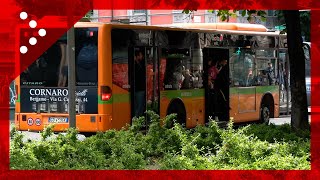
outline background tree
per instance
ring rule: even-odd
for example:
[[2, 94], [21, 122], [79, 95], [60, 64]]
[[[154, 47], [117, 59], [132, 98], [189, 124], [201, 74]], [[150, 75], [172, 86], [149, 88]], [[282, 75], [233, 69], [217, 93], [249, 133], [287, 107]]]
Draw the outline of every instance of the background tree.
[[305, 41], [310, 42], [310, 27], [311, 29], [310, 20], [310, 11], [304, 11], [300, 12], [300, 21], [301, 29], [301, 33], [304, 38]]
[[287, 38], [290, 66], [290, 80], [291, 100], [292, 104], [291, 109], [291, 126], [294, 130], [303, 129], [309, 129], [308, 114], [307, 101], [305, 79], [305, 58], [304, 53], [302, 47], [302, 41], [300, 21], [300, 15], [298, 10], [286, 10], [282, 13], [284, 13], [284, 17], [286, 24], [287, 34]]
[[[304, 41], [309, 42], [310, 42], [310, 26], [311, 28], [310, 21], [310, 11], [299, 11], [300, 22], [301, 32], [302, 37], [304, 37]], [[285, 24], [284, 11], [280, 10], [277, 10], [276, 13], [277, 16], [280, 24]]]

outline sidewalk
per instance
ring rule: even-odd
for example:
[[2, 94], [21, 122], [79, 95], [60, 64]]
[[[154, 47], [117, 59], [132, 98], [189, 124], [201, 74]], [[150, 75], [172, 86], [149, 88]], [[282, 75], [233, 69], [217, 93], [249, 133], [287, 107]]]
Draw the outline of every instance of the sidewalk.
[[[286, 123], [289, 124], [291, 123], [291, 116], [289, 115], [284, 115], [282, 116], [278, 117], [280, 118], [270, 118], [270, 123], [277, 125], [286, 124]], [[309, 115], [309, 123], [311, 119], [311, 115]]]

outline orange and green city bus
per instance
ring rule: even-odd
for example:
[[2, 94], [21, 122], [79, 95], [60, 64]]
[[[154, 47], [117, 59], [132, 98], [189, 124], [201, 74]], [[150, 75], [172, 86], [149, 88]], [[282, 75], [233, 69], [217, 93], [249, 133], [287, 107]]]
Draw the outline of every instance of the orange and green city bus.
[[[161, 118], [171, 113], [176, 113], [178, 122], [190, 128], [207, 123], [210, 115], [208, 95], [208, 59], [212, 58], [214, 62], [222, 58], [228, 60], [227, 69], [228, 78], [227, 82], [229, 88], [224, 92], [224, 96], [227, 100], [229, 106], [227, 112], [228, 119], [232, 118], [235, 123], [255, 121], [268, 122], [270, 117], [278, 117], [280, 112], [280, 83], [279, 79], [281, 62], [279, 57], [287, 57], [285, 38], [281, 38], [278, 32], [268, 32], [263, 25], [228, 23], [191, 24], [177, 24], [162, 26], [154, 26], [85, 22], [79, 22], [74, 25], [75, 29], [76, 117], [76, 126], [80, 132], [90, 132], [105, 131], [109, 129], [119, 129], [131, 123], [137, 109], [138, 100], [134, 98], [141, 90], [145, 92], [143, 96], [143, 111], [151, 110], [159, 114]], [[68, 60], [66, 56], [66, 49], [67, 39], [65, 34], [59, 39], [16, 79], [17, 98], [15, 106], [15, 126], [19, 130], [41, 131], [47, 125], [55, 123], [54, 131], [63, 131], [69, 127], [68, 104]], [[134, 71], [139, 68], [135, 62], [135, 52], [141, 52], [143, 56], [142, 65], [144, 75], [141, 79], [141, 71]], [[268, 62], [272, 64], [274, 69], [274, 78], [269, 82], [265, 70], [268, 66]]]

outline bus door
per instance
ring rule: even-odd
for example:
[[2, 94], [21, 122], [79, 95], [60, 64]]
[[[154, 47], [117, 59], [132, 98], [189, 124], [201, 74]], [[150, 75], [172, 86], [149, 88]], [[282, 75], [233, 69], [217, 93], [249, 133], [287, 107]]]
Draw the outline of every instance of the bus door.
[[136, 117], [145, 116], [147, 121], [149, 119], [146, 115], [145, 112], [149, 110], [159, 113], [159, 103], [158, 98], [159, 100], [158, 85], [158, 64], [157, 47], [147, 47], [134, 47], [133, 56], [133, 63], [131, 64], [132, 70], [131, 82], [132, 86], [131, 101], [131, 116]]
[[[205, 103], [206, 107], [205, 109], [206, 119], [210, 118], [221, 121], [229, 121], [229, 80], [230, 82], [229, 75], [229, 49], [225, 48], [204, 48], [203, 51], [204, 67], [206, 76], [205, 81], [206, 86], [205, 91]], [[216, 65], [219, 70], [222, 66], [222, 69], [216, 77], [211, 77], [212, 68], [211, 70], [209, 69]], [[225, 60], [227, 61], [220, 61]]]
[[[256, 118], [252, 115], [257, 112], [258, 108], [256, 101], [257, 101], [257, 89], [258, 83], [256, 82], [258, 78], [258, 74], [259, 69], [255, 63], [254, 52], [249, 48], [236, 48], [232, 49], [229, 67], [230, 67], [230, 76], [231, 80], [230, 87], [231, 85], [230, 92], [231, 116], [237, 116], [237, 120], [243, 121], [252, 120]], [[260, 71], [264, 68], [263, 64]], [[261, 60], [261, 62], [266, 62], [265, 60]]]

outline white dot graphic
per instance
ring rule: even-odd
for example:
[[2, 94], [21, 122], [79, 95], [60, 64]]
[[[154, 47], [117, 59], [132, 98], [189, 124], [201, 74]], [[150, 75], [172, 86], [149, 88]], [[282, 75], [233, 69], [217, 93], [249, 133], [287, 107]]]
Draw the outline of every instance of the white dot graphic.
[[30, 45], [35, 45], [37, 43], [37, 39], [35, 37], [31, 37], [29, 40]]
[[26, 46], [21, 46], [20, 48], [20, 52], [23, 54], [27, 53], [28, 49]]
[[46, 30], [44, 29], [40, 29], [38, 32], [38, 34], [42, 37], [46, 35]]
[[20, 14], [20, 18], [23, 20], [27, 19], [28, 16], [26, 12], [21, 12]]
[[37, 26], [37, 22], [35, 20], [31, 20], [29, 23], [29, 25], [31, 28], [35, 28]]

